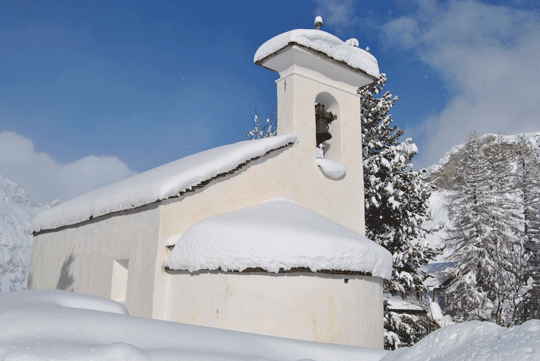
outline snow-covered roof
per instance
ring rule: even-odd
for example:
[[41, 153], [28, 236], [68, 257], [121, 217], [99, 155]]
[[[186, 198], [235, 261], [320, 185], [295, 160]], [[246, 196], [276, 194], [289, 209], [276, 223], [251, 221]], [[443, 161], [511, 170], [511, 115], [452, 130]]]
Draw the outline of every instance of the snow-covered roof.
[[386, 295], [385, 293], [385, 297], [388, 301], [388, 309], [392, 311], [410, 311], [423, 312], [424, 310], [421, 306], [410, 301], [406, 300], [403, 299], [393, 295]]
[[36, 216], [32, 224], [32, 231], [36, 232], [58, 228], [64, 226], [76, 224], [93, 218], [111, 213], [135, 208], [178, 195], [216, 176], [233, 170], [247, 161], [264, 155], [268, 152], [298, 141], [295, 135], [282, 135], [263, 139], [244, 141], [207, 150], [158, 167], [85, 194], [58, 205]]
[[269, 272], [277, 272], [294, 268], [308, 268], [313, 272], [325, 270], [357, 271], [386, 279], [390, 279], [392, 268], [392, 256], [387, 250], [359, 234], [335, 222], [288, 199], [278, 198], [261, 204], [222, 214], [203, 220], [190, 226], [182, 235], [164, 264], [167, 268], [175, 270], [186, 270], [192, 272], [200, 270], [242, 271], [249, 268], [261, 268]]
[[342, 62], [354, 69], [362, 71], [374, 77], [379, 77], [379, 72], [378, 63], [375, 57], [366, 51], [344, 42], [335, 36], [321, 30], [305, 29], [297, 29], [279, 35], [265, 42], [256, 52], [254, 58], [254, 62], [258, 64], [287, 46], [295, 44], [320, 52], [337, 61]]
[[444, 270], [449, 267], [454, 266], [457, 262], [434, 262], [436, 263], [431, 263], [424, 266], [421, 268], [428, 274], [428, 278], [424, 281], [424, 285], [431, 290], [439, 287], [444, 283], [451, 277], [444, 273]]

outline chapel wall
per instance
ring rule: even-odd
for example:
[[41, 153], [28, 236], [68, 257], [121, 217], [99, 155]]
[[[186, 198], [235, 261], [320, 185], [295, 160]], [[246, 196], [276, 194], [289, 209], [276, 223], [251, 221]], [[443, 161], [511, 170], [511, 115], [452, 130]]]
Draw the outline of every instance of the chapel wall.
[[171, 276], [169, 284], [168, 305], [166, 319], [177, 322], [310, 341], [376, 348], [382, 349], [384, 336], [383, 323], [383, 302], [382, 279], [370, 277], [305, 273], [290, 273], [273, 274], [265, 273], [181, 272]]
[[155, 260], [159, 230], [159, 208], [156, 203], [135, 210], [125, 211], [102, 217], [73, 226], [65, 227], [58, 230], [43, 232], [34, 236], [30, 265], [28, 289], [59, 289], [109, 298], [113, 289], [113, 270], [116, 263], [126, 264], [129, 259], [126, 293], [127, 298], [125, 304], [130, 314], [135, 316], [152, 317]]

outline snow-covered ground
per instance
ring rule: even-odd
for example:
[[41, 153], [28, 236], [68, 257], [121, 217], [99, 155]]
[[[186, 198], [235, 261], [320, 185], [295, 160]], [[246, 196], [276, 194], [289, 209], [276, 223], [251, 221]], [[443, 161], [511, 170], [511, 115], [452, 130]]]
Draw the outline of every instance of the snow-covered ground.
[[210, 360], [221, 361], [244, 360], [248, 361], [263, 360], [344, 360], [372, 361], [379, 360], [388, 353], [382, 350], [325, 344], [244, 333], [128, 316], [113, 309], [115, 313], [102, 311], [111, 308], [110, 300], [101, 299], [102, 303], [96, 302], [96, 298], [62, 291], [21, 291], [0, 297], [0, 360], [51, 360], [160, 360]]
[[471, 322], [447, 326], [431, 334], [412, 347], [391, 352], [366, 348], [325, 344], [230, 331], [129, 316], [122, 305], [105, 299], [62, 291], [20, 291], [0, 296], [0, 359], [12, 361], [19, 360], [85, 360], [89, 361], [106, 360], [213, 360], [217, 361], [254, 360], [319, 360], [394, 361], [398, 360], [433, 361], [453, 361], [466, 360], [475, 361], [540, 360], [540, 320], [530, 321], [518, 327], [507, 329], [489, 323]]
[[26, 288], [28, 267], [32, 241], [32, 237], [30, 231], [30, 224], [34, 216], [39, 213], [50, 208], [50, 206], [57, 203], [57, 201], [50, 204], [42, 204], [27, 195], [25, 191], [16, 183], [0, 175], [0, 293], [6, 293]]
[[520, 326], [508, 329], [491, 323], [475, 321], [456, 324], [444, 327], [432, 333], [410, 348], [402, 348], [390, 353], [381, 360], [386, 361], [403, 361], [408, 360], [423, 361], [507, 361], [540, 360], [540, 320], [531, 320]]

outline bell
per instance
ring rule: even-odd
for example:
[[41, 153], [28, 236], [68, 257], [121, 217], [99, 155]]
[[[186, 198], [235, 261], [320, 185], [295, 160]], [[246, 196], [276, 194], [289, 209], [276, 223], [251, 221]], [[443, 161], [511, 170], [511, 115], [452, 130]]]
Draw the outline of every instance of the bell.
[[329, 132], [329, 128], [327, 123], [325, 119], [324, 118], [320, 118], [316, 120], [316, 138], [317, 146], [318, 146], [323, 142], [328, 140], [332, 138], [332, 136]]
[[329, 127], [328, 123], [337, 118], [330, 112], [325, 111], [325, 108], [323, 104], [318, 103], [315, 105], [316, 125], [316, 139], [317, 147], [323, 142], [328, 140], [332, 138], [332, 136], [329, 131]]

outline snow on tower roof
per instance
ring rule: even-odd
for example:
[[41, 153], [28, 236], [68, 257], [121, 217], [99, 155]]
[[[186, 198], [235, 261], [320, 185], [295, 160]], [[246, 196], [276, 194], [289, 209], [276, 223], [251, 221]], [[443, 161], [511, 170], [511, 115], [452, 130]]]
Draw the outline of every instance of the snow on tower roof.
[[222, 214], [203, 220], [190, 226], [182, 235], [164, 264], [167, 268], [175, 270], [186, 270], [191, 272], [202, 270], [242, 271], [249, 268], [261, 268], [269, 272], [277, 272], [294, 268], [308, 268], [313, 272], [324, 270], [353, 271], [369, 273], [373, 276], [390, 279], [392, 270], [392, 256], [387, 250], [359, 234], [331, 220], [288, 199], [278, 198], [261, 204]]
[[297, 29], [279, 35], [265, 42], [256, 52], [254, 58], [254, 62], [260, 65], [264, 60], [290, 45], [298, 45], [320, 52], [337, 61], [342, 62], [354, 69], [362, 71], [376, 78], [379, 76], [379, 70], [378, 63], [375, 57], [369, 53], [352, 45], [347, 44], [335, 36], [321, 30], [305, 29]]
[[264, 155], [268, 152], [296, 142], [297, 138], [293, 135], [283, 135], [264, 139], [244, 141], [207, 150], [178, 160], [150, 170], [82, 195], [60, 204], [36, 216], [32, 224], [32, 232], [55, 229], [64, 226], [76, 224], [100, 216], [116, 212], [135, 208], [178, 195], [216, 176], [233, 170], [247, 161]]

